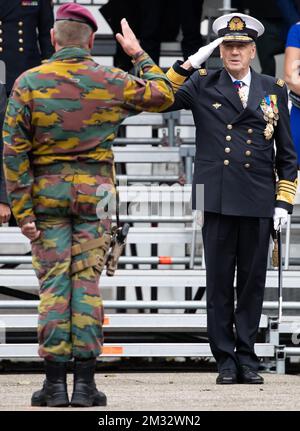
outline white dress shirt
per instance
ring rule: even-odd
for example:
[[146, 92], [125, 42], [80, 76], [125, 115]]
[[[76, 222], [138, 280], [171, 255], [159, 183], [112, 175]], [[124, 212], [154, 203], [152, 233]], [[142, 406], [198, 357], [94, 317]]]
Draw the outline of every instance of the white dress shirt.
[[238, 92], [240, 96], [244, 109], [247, 105], [251, 81], [251, 72], [250, 67], [245, 77], [238, 79], [235, 78], [228, 72], [229, 75], [232, 80], [232, 82], [238, 81], [242, 81], [244, 83], [243, 87], [240, 88]]

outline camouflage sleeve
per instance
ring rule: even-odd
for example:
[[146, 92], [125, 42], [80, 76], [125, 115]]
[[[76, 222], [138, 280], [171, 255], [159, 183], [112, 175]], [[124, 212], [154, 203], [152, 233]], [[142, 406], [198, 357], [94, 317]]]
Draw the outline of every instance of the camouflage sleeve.
[[174, 103], [174, 95], [172, 87], [169, 81], [163, 72], [144, 51], [133, 61], [136, 68], [136, 73], [138, 77], [128, 74], [124, 74], [124, 90], [123, 95], [126, 107], [127, 107], [131, 110], [137, 111], [160, 112], [165, 110]]
[[[6, 187], [3, 170], [3, 162], [2, 164], [3, 156], [3, 145], [2, 136], [0, 136], [0, 203], [8, 204], [7, 194], [6, 191]], [[2, 83], [0, 86], [0, 127], [2, 131], [2, 125], [3, 123], [6, 106], [7, 101], [5, 87]]]
[[8, 196], [13, 213], [19, 226], [35, 220], [33, 209], [33, 204], [31, 194], [31, 190], [33, 182], [33, 176], [30, 164], [29, 153], [32, 147], [31, 119], [31, 115], [29, 107], [26, 103], [26, 98], [28, 98], [28, 91], [25, 86], [18, 85], [20, 78], [16, 82], [9, 100], [4, 122], [3, 130], [4, 152], [4, 171]]

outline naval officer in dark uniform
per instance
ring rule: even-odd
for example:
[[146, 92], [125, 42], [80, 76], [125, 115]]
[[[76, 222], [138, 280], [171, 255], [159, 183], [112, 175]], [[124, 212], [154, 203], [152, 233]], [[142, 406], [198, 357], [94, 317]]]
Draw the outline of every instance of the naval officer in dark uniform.
[[[53, 26], [54, 20], [52, 0], [0, 0], [0, 60], [5, 63], [6, 71], [6, 95], [9, 96], [14, 82], [18, 76], [26, 70], [41, 64], [42, 60], [50, 58], [54, 51], [51, 43], [50, 30]], [[4, 178], [2, 172], [2, 136], [0, 136], [0, 155], [1, 159], [0, 178], [0, 224], [9, 220], [11, 212], [8, 203]], [[0, 87], [0, 107], [2, 107], [5, 98], [5, 94]], [[3, 115], [0, 114], [0, 130], [2, 130]], [[11, 217], [10, 225], [16, 225], [14, 219]]]
[[[213, 29], [221, 39], [220, 52], [225, 68], [210, 72], [199, 67], [207, 57], [202, 52], [210, 53], [209, 47], [202, 48], [184, 64], [176, 63], [167, 75], [177, 90], [175, 103], [170, 110], [186, 108], [192, 110], [196, 127], [196, 151], [193, 184], [193, 208], [197, 207], [197, 185], [204, 185], [204, 215], [203, 236], [207, 275], [207, 305], [208, 331], [211, 349], [217, 363], [219, 372], [217, 384], [249, 383], [262, 384], [264, 379], [257, 373], [259, 362], [254, 349], [263, 303], [269, 242], [271, 230], [286, 223], [288, 213], [292, 212], [297, 183], [297, 158], [290, 131], [286, 84], [282, 80], [257, 73], [249, 66], [256, 53], [255, 39], [263, 34], [264, 28], [259, 21], [249, 16], [237, 13], [223, 16], [214, 21]], [[237, 303], [234, 307], [234, 281], [235, 267], [237, 271], [236, 291]]]

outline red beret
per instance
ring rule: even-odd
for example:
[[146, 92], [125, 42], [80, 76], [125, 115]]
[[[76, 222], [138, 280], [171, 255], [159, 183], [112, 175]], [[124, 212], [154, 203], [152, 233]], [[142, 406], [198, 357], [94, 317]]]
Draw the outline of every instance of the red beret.
[[91, 12], [85, 7], [81, 5], [74, 3], [67, 3], [60, 6], [57, 11], [56, 16], [56, 21], [66, 20], [79, 22], [87, 24], [92, 28], [95, 33], [98, 28], [97, 23]]

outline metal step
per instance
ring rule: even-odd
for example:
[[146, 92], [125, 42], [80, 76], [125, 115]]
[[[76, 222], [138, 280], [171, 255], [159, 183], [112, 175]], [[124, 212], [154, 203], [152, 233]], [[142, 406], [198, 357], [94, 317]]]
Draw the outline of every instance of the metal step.
[[[193, 228], [191, 227], [157, 227], [153, 228], [149, 227], [131, 227], [127, 239], [127, 243], [141, 243], [145, 244], [160, 243], [167, 244], [165, 243], [174, 244], [187, 244], [192, 242]], [[30, 252], [31, 249], [30, 240], [22, 234], [19, 228], [1, 227], [0, 230], [0, 253], [6, 256], [10, 254], [15, 255], [13, 254], [23, 255]], [[187, 217], [186, 221], [192, 221], [192, 217]], [[166, 217], [171, 224], [171, 218]], [[200, 232], [198, 232], [199, 240], [201, 236]], [[182, 217], [180, 220], [185, 221]]]
[[[284, 317], [280, 323], [278, 329], [279, 333], [295, 334], [295, 336], [299, 338], [300, 330], [300, 316], [284, 316]], [[300, 339], [298, 339], [297, 344], [300, 344]]]
[[[147, 287], [156, 286], [160, 288], [169, 287], [182, 289], [187, 286], [193, 287], [206, 286], [206, 275], [205, 270], [179, 270], [175, 269], [169, 270], [144, 270], [117, 270], [115, 277], [109, 277], [104, 274], [100, 277], [99, 286], [102, 288], [113, 288], [117, 286], [142, 286]], [[4, 286], [14, 288], [18, 288], [24, 291], [38, 291], [38, 281], [33, 269], [0, 269], [0, 286]], [[300, 288], [300, 271], [284, 271], [283, 280], [284, 288]], [[278, 276], [277, 271], [267, 271], [266, 288], [278, 288]]]
[[144, 113], [139, 114], [138, 117], [133, 116], [133, 117], [126, 118], [122, 123], [122, 125], [129, 126], [127, 125], [134, 126], [162, 126], [166, 125], [164, 119], [163, 114], [157, 113], [148, 113], [144, 112]]
[[[172, 301], [168, 300], [163, 301], [155, 300], [150, 301], [144, 300], [103, 300], [104, 310], [113, 309], [150, 309], [173, 310], [177, 309], [180, 310], [206, 310], [206, 301], [197, 301], [189, 300], [191, 301], [182, 300]], [[11, 300], [0, 300], [0, 310], [23, 310], [36, 310], [39, 304], [39, 300], [20, 300], [15, 299]], [[300, 302], [284, 301], [282, 304], [284, 310], [300, 310]], [[278, 310], [278, 301], [263, 301], [263, 310]]]
[[119, 163], [123, 162], [128, 163], [178, 163], [181, 161], [180, 148], [178, 147], [162, 147], [158, 149], [150, 147], [141, 149], [137, 148], [124, 147], [114, 147], [115, 162]]
[[162, 176], [154, 175], [123, 175], [118, 175], [116, 176], [118, 183], [122, 182], [122, 183], [126, 182], [131, 183], [131, 182], [138, 183], [153, 183], [157, 182], [164, 183], [171, 183], [178, 182], [179, 180], [179, 176], [177, 175], [160, 175]]
[[[139, 331], [149, 330], [154, 331], [165, 330], [170, 329], [180, 331], [185, 331], [188, 329], [192, 331], [197, 331], [207, 328], [207, 314], [189, 314], [178, 313], [174, 314], [123, 314], [105, 314], [103, 327], [107, 330], [112, 330], [133, 329]], [[8, 315], [2, 314], [0, 317], [0, 330], [7, 329], [19, 329], [23, 328], [30, 329], [37, 329], [38, 315], [36, 314], [32, 315], [12, 314]], [[262, 315], [260, 321], [260, 328], [268, 328], [268, 318], [266, 315]]]
[[[191, 259], [190, 257], [184, 257], [162, 256], [147, 257], [131, 256], [121, 256], [119, 260], [119, 265], [126, 264], [143, 264], [166, 265], [176, 265], [180, 264], [180, 265], [184, 264], [185, 265], [190, 263]], [[32, 264], [32, 256], [11, 256], [5, 255], [7, 256], [0, 255], [0, 264]], [[202, 265], [202, 259], [198, 258], [194, 259], [195, 264]]]
[[[211, 357], [212, 354], [208, 343], [153, 343], [145, 343], [141, 344], [129, 343], [115, 344], [104, 344], [103, 349], [103, 354], [98, 358], [105, 357]], [[0, 344], [0, 358], [34, 358], [38, 357], [38, 344]], [[255, 352], [260, 357], [274, 357], [275, 351], [274, 345], [267, 343], [257, 343], [255, 346]]]
[[[157, 227], [153, 228], [149, 227], [131, 227], [127, 237], [127, 243], [148, 243], [146, 244], [155, 243], [190, 243], [192, 239], [193, 229], [192, 227]], [[10, 228], [0, 228], [0, 246], [3, 252], [5, 251], [6, 255], [9, 254], [7, 248], [11, 245], [21, 248], [30, 247], [30, 240], [21, 233], [20, 230], [14, 229], [14, 231]]]
[[[122, 125], [128, 126], [163, 126], [167, 127], [167, 123], [166, 123], [164, 114], [156, 113], [147, 113], [145, 112], [138, 115], [138, 117], [129, 117], [123, 121]], [[194, 121], [192, 113], [190, 110], [181, 110], [177, 112], [178, 116], [178, 125], [186, 126], [190, 126], [194, 127]]]
[[[151, 154], [155, 152], [159, 153], [161, 149], [167, 150], [173, 148], [179, 149], [179, 153], [183, 156], [182, 149], [182, 144], [189, 147], [189, 153], [191, 156], [195, 156], [195, 138], [180, 138], [180, 147], [176, 145], [175, 147], [169, 144], [169, 142], [166, 146], [161, 138], [155, 138], [151, 137], [147, 138], [133, 137], [128, 137], [126, 138], [117, 138], [112, 141], [113, 148], [114, 152], [118, 152], [119, 147], [130, 145], [137, 145], [150, 146]], [[151, 148], [152, 146], [159, 147], [159, 149], [155, 148]], [[142, 151], [137, 148], [133, 151]], [[143, 147], [143, 152], [145, 150]], [[144, 162], [147, 163], [148, 161]]]
[[[206, 284], [204, 271], [188, 270], [117, 270], [116, 274], [113, 278], [102, 274], [98, 285], [102, 288], [113, 288], [116, 286], [148, 286], [169, 287], [171, 286], [181, 288], [185, 286], [199, 287]], [[32, 290], [37, 291], [39, 286], [34, 270], [30, 269], [0, 269], [0, 286], [19, 288], [24, 291]]]

